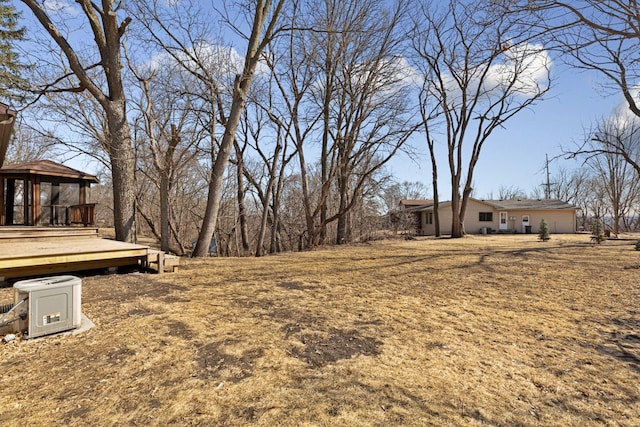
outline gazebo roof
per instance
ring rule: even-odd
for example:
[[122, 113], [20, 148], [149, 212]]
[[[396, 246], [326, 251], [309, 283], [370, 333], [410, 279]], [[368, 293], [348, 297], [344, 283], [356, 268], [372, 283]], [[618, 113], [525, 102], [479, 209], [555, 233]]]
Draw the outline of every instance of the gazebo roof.
[[96, 183], [100, 182], [96, 176], [69, 167], [49, 160], [40, 160], [31, 162], [11, 164], [5, 165], [0, 168], [0, 175], [38, 175], [42, 177], [57, 178], [68, 181], [82, 181]]

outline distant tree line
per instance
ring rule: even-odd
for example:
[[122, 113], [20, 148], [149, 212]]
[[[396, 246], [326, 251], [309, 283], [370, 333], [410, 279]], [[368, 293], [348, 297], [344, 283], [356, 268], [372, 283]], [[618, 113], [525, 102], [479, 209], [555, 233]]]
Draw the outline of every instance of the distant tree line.
[[[30, 29], [23, 52], [36, 67], [22, 69], [30, 84], [24, 122], [16, 136], [14, 158], [87, 154], [103, 166], [102, 183], [93, 194], [109, 212], [118, 240], [133, 241], [140, 232], [156, 237], [164, 250], [206, 256], [214, 238], [219, 255], [257, 255], [365, 240], [376, 237], [386, 213], [394, 209], [399, 198], [440, 198], [437, 189], [443, 174], [436, 165], [447, 164], [445, 177], [452, 186], [453, 237], [464, 236], [464, 217], [477, 163], [493, 132], [523, 110], [541, 101], [551, 87], [551, 51], [575, 65], [598, 70], [629, 100], [630, 114], [636, 118], [634, 85], [637, 71], [638, 36], [613, 20], [590, 21], [593, 2], [477, 1], [297, 0], [224, 1], [205, 8], [203, 2], [114, 1], [44, 4], [35, 0], [21, 0], [41, 27]], [[602, 122], [587, 139], [587, 143], [568, 152], [588, 164], [564, 188], [558, 182], [554, 190], [559, 198], [577, 204], [588, 215], [612, 216], [617, 227], [634, 227], [626, 223], [637, 210], [638, 194], [630, 183], [638, 181], [638, 141], [626, 123]], [[386, 167], [401, 151], [412, 157], [411, 137], [424, 142], [431, 159], [431, 191], [395, 182]], [[609, 63], [592, 49], [611, 53]], [[613, 8], [615, 2], [597, 2]], [[584, 181], [580, 189], [568, 188]]]

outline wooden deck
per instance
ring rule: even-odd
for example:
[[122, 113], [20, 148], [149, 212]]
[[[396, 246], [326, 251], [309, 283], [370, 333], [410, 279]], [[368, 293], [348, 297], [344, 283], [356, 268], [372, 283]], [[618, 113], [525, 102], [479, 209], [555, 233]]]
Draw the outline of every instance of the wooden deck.
[[94, 269], [127, 266], [155, 267], [158, 272], [164, 272], [163, 256], [156, 251], [152, 250], [147, 246], [99, 238], [96, 228], [45, 228], [23, 227], [0, 227], [0, 280], [22, 277], [53, 274]]

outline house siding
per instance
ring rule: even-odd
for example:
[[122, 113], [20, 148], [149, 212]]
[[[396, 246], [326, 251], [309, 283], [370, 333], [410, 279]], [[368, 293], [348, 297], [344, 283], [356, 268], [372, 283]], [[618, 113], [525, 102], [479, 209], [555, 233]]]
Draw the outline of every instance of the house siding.
[[[497, 212], [492, 205], [471, 199], [468, 202], [466, 212], [465, 211], [464, 228], [465, 232], [469, 234], [480, 234], [482, 228], [489, 227], [494, 231], [499, 228], [498, 210]], [[493, 212], [493, 221], [479, 221], [479, 216], [480, 212]]]
[[[499, 212], [507, 211], [507, 230], [512, 232], [523, 233], [522, 216], [528, 215], [532, 233], [537, 233], [542, 218], [548, 223], [550, 233], [556, 233], [560, 234], [576, 232], [576, 209], [499, 209], [488, 203], [470, 198], [467, 205], [464, 223], [465, 232], [469, 234], [480, 234], [485, 227], [490, 228], [495, 232], [499, 230]], [[451, 234], [452, 213], [450, 204], [446, 203], [439, 208], [440, 229], [441, 234]], [[426, 224], [426, 211], [420, 213], [421, 235], [435, 235], [435, 226], [431, 224]], [[493, 221], [479, 221], [480, 212], [493, 212]]]
[[[450, 234], [451, 232], [452, 213], [449, 205], [446, 207], [440, 207], [439, 212], [440, 234]], [[427, 224], [426, 221], [427, 216], [426, 212], [421, 212], [421, 230], [423, 235], [435, 235], [435, 224]]]
[[565, 233], [576, 233], [576, 214], [575, 210], [532, 210], [530, 211], [514, 211], [521, 215], [529, 213], [530, 217], [530, 223], [532, 227], [532, 232], [536, 234], [539, 230], [539, 226], [542, 219], [544, 219], [548, 224], [550, 233], [564, 234]]

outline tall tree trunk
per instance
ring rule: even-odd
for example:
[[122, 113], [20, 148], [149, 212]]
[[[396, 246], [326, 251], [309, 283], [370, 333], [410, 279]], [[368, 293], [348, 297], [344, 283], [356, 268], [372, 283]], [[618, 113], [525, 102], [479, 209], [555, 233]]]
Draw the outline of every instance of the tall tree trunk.
[[111, 102], [112, 107], [106, 111], [108, 125], [111, 139], [110, 148], [110, 157], [113, 187], [114, 207], [114, 223], [116, 240], [127, 242], [134, 242], [135, 219], [135, 182], [134, 177], [135, 173], [130, 130], [126, 117], [125, 101]]
[[327, 226], [327, 219], [328, 215], [327, 206], [327, 197], [323, 197], [326, 191], [328, 194], [329, 182], [329, 157], [328, 153], [329, 137], [329, 108], [328, 101], [324, 101], [328, 103], [325, 107], [324, 129], [323, 134], [321, 158], [321, 182], [322, 194], [319, 203], [321, 203], [320, 210], [320, 224], [319, 237], [317, 243], [321, 245], [326, 244]]
[[[315, 239], [315, 224], [314, 217], [312, 214], [312, 202], [309, 189], [308, 180], [308, 176], [306, 162], [304, 155], [304, 151], [301, 146], [298, 146], [298, 156], [300, 167], [300, 175], [303, 198], [304, 211], [305, 213], [306, 231], [307, 239], [304, 247], [308, 248], [311, 247]], [[302, 250], [303, 246], [301, 243], [299, 249]]]
[[171, 137], [167, 149], [162, 158], [162, 165], [159, 171], [160, 179], [160, 195], [159, 193], [160, 203], [161, 241], [161, 250], [165, 252], [170, 252], [170, 238], [171, 234], [170, 225], [170, 204], [169, 200], [170, 196], [172, 167], [175, 150], [180, 140], [176, 126], [172, 123], [171, 128]]
[[440, 232], [439, 209], [439, 196], [437, 186], [437, 175], [433, 180], [433, 204], [434, 208], [433, 213], [433, 220], [435, 233], [435, 237], [440, 237], [441, 233]]
[[269, 212], [269, 203], [273, 193], [274, 195], [274, 187], [276, 180], [276, 176], [275, 174], [278, 169], [278, 163], [280, 152], [282, 147], [279, 134], [273, 157], [272, 163], [269, 168], [269, 177], [264, 195], [262, 217], [256, 250], [256, 257], [262, 256], [264, 251], [264, 241], [268, 222]]
[[459, 193], [457, 187], [452, 190], [452, 198], [451, 202], [452, 214], [452, 225], [451, 238], [457, 238], [462, 237], [464, 233], [463, 231], [461, 218], [460, 214], [461, 202], [461, 198]]
[[261, 36], [266, 19], [271, 7], [271, 0], [258, 0], [256, 3], [255, 14], [244, 63], [243, 72], [236, 80], [234, 84], [233, 99], [219, 151], [212, 168], [212, 174], [209, 186], [206, 209], [198, 240], [192, 256], [197, 257], [203, 257], [207, 255], [216, 226], [221, 202], [222, 187], [225, 171], [228, 164], [236, 130], [246, 103], [246, 100], [260, 55], [266, 46], [266, 42], [273, 36], [275, 22], [283, 6], [284, 0], [279, 0], [272, 14], [270, 23], [266, 31], [265, 39], [261, 41]]
[[170, 238], [169, 213], [169, 202], [168, 198], [169, 188], [169, 178], [165, 173], [161, 173], [160, 180], [160, 225], [161, 245], [160, 249], [164, 252], [169, 252], [170, 250], [169, 246]]
[[249, 250], [248, 227], [245, 202], [244, 171], [244, 163], [242, 151], [237, 143], [234, 143], [236, 151], [236, 157], [237, 161], [236, 168], [236, 172], [237, 200], [241, 239], [242, 255], [245, 255]]
[[86, 71], [90, 69], [81, 60], [69, 42], [51, 20], [48, 14], [49, 10], [35, 0], [21, 0], [31, 10], [44, 29], [58, 46], [68, 61], [68, 67], [65, 72], [70, 68], [79, 82], [78, 87], [67, 90], [74, 92], [88, 91], [95, 100], [99, 102], [105, 114], [108, 128], [107, 142], [111, 166], [114, 200], [114, 221], [116, 240], [130, 242], [134, 240], [135, 214], [135, 186], [134, 175], [135, 169], [130, 130], [127, 120], [125, 95], [122, 78], [121, 46], [122, 38], [131, 19], [127, 18], [119, 23], [116, 10], [119, 6], [112, 0], [103, 0], [100, 8], [87, 0], [77, 0], [90, 26], [99, 57], [103, 80], [96, 79]]
[[348, 203], [348, 173], [342, 172], [338, 182], [339, 190], [339, 201], [337, 227], [336, 244], [341, 244], [348, 243], [348, 220], [347, 222], [348, 211], [347, 207]]
[[[434, 142], [429, 136], [429, 131], [427, 128], [427, 140], [430, 154], [432, 169], [432, 176], [433, 198], [434, 207], [433, 214], [433, 221], [435, 233], [435, 237], [440, 237], [439, 207], [438, 179], [438, 175], [437, 164], [434, 146]], [[426, 119], [424, 119], [426, 128]]]

